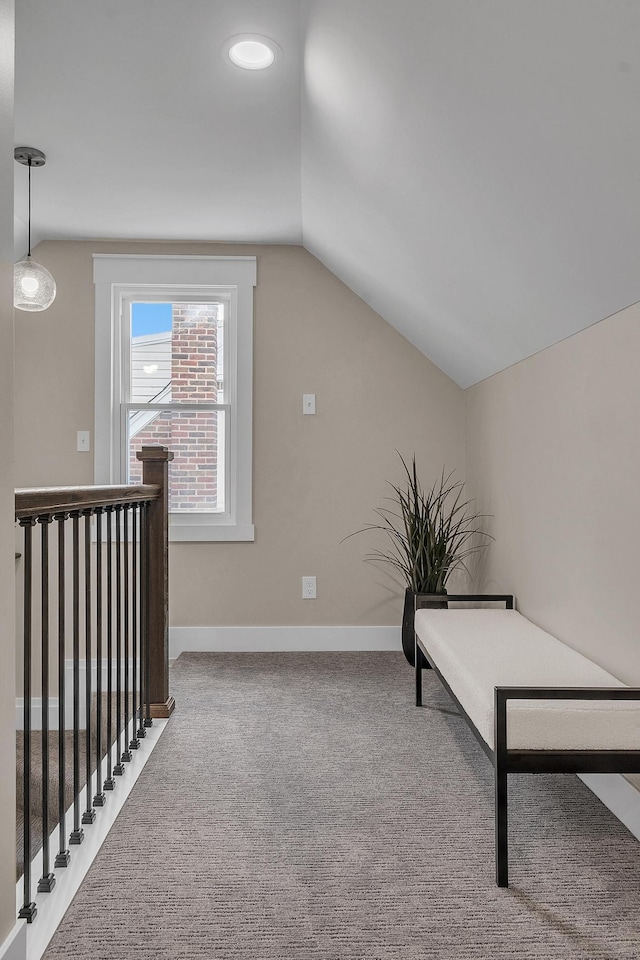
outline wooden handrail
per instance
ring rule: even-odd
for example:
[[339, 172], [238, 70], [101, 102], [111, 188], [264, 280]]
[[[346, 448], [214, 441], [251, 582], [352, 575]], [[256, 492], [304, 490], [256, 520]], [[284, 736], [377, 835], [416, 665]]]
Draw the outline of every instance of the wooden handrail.
[[148, 503], [147, 543], [148, 566], [145, 585], [147, 614], [146, 627], [150, 665], [151, 719], [169, 717], [175, 705], [169, 692], [168, 607], [168, 512], [169, 506], [168, 465], [174, 456], [164, 445], [142, 446], [135, 456], [142, 462], [143, 483], [136, 485], [120, 485], [32, 488], [24, 488], [15, 490], [15, 517], [22, 522], [84, 512], [90, 513], [97, 509], [141, 503]]
[[156, 484], [141, 484], [136, 485], [81, 486], [75, 487], [20, 488], [15, 490], [15, 518], [19, 519], [28, 517], [49, 516], [59, 513], [125, 504], [158, 500], [161, 495], [161, 487]]

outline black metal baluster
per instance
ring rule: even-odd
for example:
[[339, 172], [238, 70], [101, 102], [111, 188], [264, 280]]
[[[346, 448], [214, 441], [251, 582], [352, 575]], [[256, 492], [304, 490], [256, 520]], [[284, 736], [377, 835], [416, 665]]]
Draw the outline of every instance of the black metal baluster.
[[82, 815], [82, 824], [92, 824], [96, 818], [96, 813], [92, 806], [91, 787], [92, 772], [91, 767], [91, 741], [91, 706], [92, 682], [91, 678], [92, 668], [92, 591], [91, 568], [91, 518], [93, 510], [83, 510], [84, 522], [85, 608], [85, 732], [86, 809]]
[[117, 762], [114, 766], [113, 773], [118, 776], [123, 775], [125, 769], [122, 760], [121, 726], [122, 716], [122, 576], [122, 547], [121, 524], [122, 507], [118, 504], [115, 508], [116, 516], [116, 704]]
[[96, 791], [93, 800], [93, 807], [102, 807], [105, 803], [105, 795], [102, 784], [102, 649], [103, 618], [102, 545], [102, 508], [96, 508], [95, 512], [96, 518], [96, 664], [97, 670], [96, 679]]
[[42, 827], [43, 849], [42, 874], [37, 887], [38, 892], [49, 892], [55, 887], [55, 876], [50, 870], [50, 854], [49, 777], [49, 535], [49, 526], [52, 517], [44, 515], [38, 518], [41, 528], [41, 692], [42, 713], [41, 728], [42, 770]]
[[124, 641], [124, 715], [123, 719], [124, 747], [121, 757], [122, 762], [131, 762], [131, 753], [127, 742], [129, 719], [129, 647], [130, 625], [130, 596], [129, 573], [130, 568], [129, 559], [129, 505], [125, 505], [123, 511], [123, 542], [124, 560], [123, 565]]
[[24, 803], [23, 860], [23, 904], [17, 916], [32, 922], [37, 913], [35, 902], [31, 901], [31, 798], [30, 794], [31, 778], [31, 673], [32, 619], [32, 528], [35, 522], [34, 518], [24, 518], [19, 521], [24, 530], [24, 621], [23, 632], [24, 640], [23, 683], [23, 755], [24, 771], [23, 775]]
[[138, 656], [138, 589], [137, 585], [138, 569], [137, 555], [138, 551], [137, 537], [138, 533], [138, 504], [133, 504], [132, 509], [132, 535], [131, 539], [132, 563], [131, 581], [132, 603], [132, 721], [132, 738], [129, 744], [129, 750], [139, 749], [140, 743], [137, 732], [138, 710], [138, 696], [137, 692], [138, 678], [137, 660]]
[[143, 548], [145, 511], [146, 507], [145, 503], [140, 503], [139, 526], [139, 556], [138, 579], [138, 598], [139, 632], [140, 680], [139, 713], [139, 724], [137, 732], [138, 738], [143, 739], [147, 736], [144, 722], [144, 705], [146, 701], [146, 669], [144, 636], [146, 630], [144, 606], [145, 602], [144, 597], [144, 552]]
[[107, 756], [107, 776], [104, 782], [104, 790], [113, 790], [115, 786], [112, 767], [112, 687], [113, 625], [113, 595], [112, 584], [113, 580], [112, 567], [113, 553], [112, 530], [112, 522], [113, 508], [109, 506], [105, 509], [107, 528], [107, 736], [106, 740]]
[[66, 721], [65, 698], [66, 694], [65, 673], [66, 639], [65, 607], [66, 599], [65, 543], [66, 532], [65, 523], [69, 515], [63, 513], [54, 516], [58, 526], [58, 769], [58, 807], [59, 829], [59, 848], [54, 864], [56, 868], [67, 867], [71, 859], [71, 855], [66, 843], [66, 825], [65, 818], [66, 804], [65, 793]]
[[71, 515], [72, 521], [72, 593], [73, 667], [73, 788], [74, 792], [73, 811], [73, 827], [68, 841], [72, 844], [81, 844], [84, 838], [84, 832], [80, 824], [80, 806], [79, 802], [80, 782], [79, 710], [80, 702], [79, 657], [79, 637], [80, 629], [79, 606], [80, 601], [79, 594], [79, 511], [73, 511]]
[[145, 712], [144, 727], [152, 727], [151, 708], [150, 672], [149, 625], [149, 578], [150, 574], [149, 565], [149, 505], [147, 501], [144, 506], [144, 529], [142, 539], [142, 550], [144, 562], [143, 569], [143, 597], [144, 623], [145, 625], [143, 639], [145, 654]]

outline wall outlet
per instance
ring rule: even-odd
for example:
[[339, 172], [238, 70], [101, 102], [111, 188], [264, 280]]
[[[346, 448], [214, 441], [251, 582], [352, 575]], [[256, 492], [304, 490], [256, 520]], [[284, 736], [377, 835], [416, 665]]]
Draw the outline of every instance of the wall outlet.
[[303, 397], [303, 414], [308, 415], [315, 415], [316, 411], [316, 399], [315, 394], [304, 394]]
[[77, 431], [77, 451], [82, 452], [90, 452], [90, 431]]
[[316, 587], [316, 576], [309, 576], [307, 577], [302, 577], [302, 599], [313, 599], [317, 598]]

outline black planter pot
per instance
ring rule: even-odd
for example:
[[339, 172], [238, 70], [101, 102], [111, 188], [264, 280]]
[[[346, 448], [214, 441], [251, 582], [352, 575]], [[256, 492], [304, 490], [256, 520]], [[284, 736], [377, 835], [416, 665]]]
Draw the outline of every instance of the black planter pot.
[[[402, 645], [403, 651], [407, 660], [412, 667], [415, 666], [415, 638], [414, 623], [415, 601], [415, 592], [407, 588], [405, 592], [405, 596], [402, 625]], [[448, 605], [445, 598], [441, 601], [435, 601], [423, 602], [420, 606], [427, 606], [433, 609], [442, 608], [446, 609]], [[443, 595], [446, 596], [446, 590]]]

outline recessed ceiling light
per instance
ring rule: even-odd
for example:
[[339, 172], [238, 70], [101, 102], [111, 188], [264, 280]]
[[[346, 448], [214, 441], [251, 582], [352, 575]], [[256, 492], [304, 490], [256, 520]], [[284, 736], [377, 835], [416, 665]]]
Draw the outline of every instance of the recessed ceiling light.
[[272, 40], [263, 36], [245, 34], [232, 37], [224, 43], [224, 49], [227, 56], [236, 66], [249, 70], [260, 70], [271, 66], [281, 55], [280, 47]]

